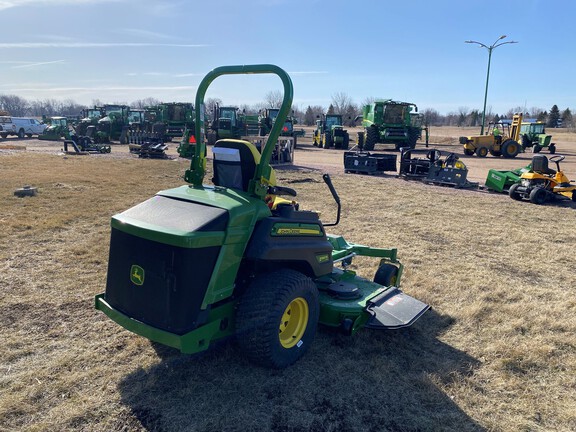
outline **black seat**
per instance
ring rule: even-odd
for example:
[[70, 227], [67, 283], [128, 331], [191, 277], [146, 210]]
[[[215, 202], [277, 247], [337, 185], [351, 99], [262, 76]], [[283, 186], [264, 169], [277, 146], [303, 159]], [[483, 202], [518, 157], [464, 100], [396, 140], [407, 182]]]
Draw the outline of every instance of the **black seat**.
[[548, 167], [548, 158], [544, 155], [535, 155], [532, 159], [532, 171], [547, 175], [555, 175], [556, 171]]
[[250, 180], [254, 178], [256, 167], [260, 160], [260, 154], [254, 145], [247, 141], [231, 139], [223, 139], [216, 142], [213, 147], [214, 163], [214, 176], [213, 181], [215, 185], [245, 191], [247, 191]]

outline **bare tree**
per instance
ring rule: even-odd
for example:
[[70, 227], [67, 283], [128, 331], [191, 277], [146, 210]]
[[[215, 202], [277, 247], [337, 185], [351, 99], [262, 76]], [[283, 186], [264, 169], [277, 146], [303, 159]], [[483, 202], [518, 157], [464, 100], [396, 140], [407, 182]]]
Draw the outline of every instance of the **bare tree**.
[[346, 93], [342, 92], [338, 92], [332, 95], [332, 105], [334, 109], [335, 113], [339, 114], [344, 115], [348, 112], [353, 104], [352, 100]]
[[29, 102], [25, 99], [15, 95], [0, 95], [0, 109], [7, 111], [13, 116], [25, 116], [28, 112], [30, 108]]
[[316, 105], [314, 106], [308, 106], [304, 115], [304, 121], [305, 125], [310, 126], [314, 125], [317, 119], [321, 118], [321, 117], [324, 113], [324, 109], [322, 106]]
[[266, 107], [269, 108], [280, 108], [281, 105], [283, 101], [283, 93], [278, 90], [274, 90], [276, 91], [271, 91], [267, 93], [265, 97]]
[[468, 116], [469, 112], [469, 108], [464, 106], [462, 106], [458, 108], [458, 115], [457, 126], [460, 127], [465, 126], [466, 120]]
[[60, 114], [64, 116], [80, 116], [83, 110], [87, 106], [76, 103], [73, 99], [65, 99], [60, 105]]
[[361, 101], [361, 108], [367, 105], [369, 105], [376, 101], [378, 99], [375, 97], [367, 97]]
[[431, 108], [427, 108], [422, 112], [423, 118], [423, 122], [425, 125], [436, 126], [440, 125], [441, 121], [440, 122], [441, 117], [439, 112], [436, 110]]
[[218, 106], [222, 105], [222, 100], [218, 98], [207, 98], [204, 102], [205, 109], [205, 113], [207, 113], [210, 117], [215, 118], [217, 109]]
[[161, 101], [155, 98], [150, 97], [142, 99], [141, 99], [134, 101], [130, 104], [130, 107], [135, 108], [142, 108], [154, 106], [158, 105], [162, 102]]

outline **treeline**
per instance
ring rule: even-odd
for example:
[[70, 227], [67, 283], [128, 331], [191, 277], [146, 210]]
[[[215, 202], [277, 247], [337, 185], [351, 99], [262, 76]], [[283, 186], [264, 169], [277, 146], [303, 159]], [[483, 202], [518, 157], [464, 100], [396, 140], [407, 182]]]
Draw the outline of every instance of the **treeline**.
[[[8, 111], [12, 116], [20, 117], [27, 116], [37, 117], [48, 116], [78, 116], [83, 109], [104, 105], [102, 101], [96, 100], [89, 106], [78, 104], [73, 99], [58, 100], [54, 99], [36, 100], [30, 100], [14, 95], [0, 95], [0, 110]], [[358, 125], [354, 120], [357, 116], [362, 114], [362, 107], [373, 102], [377, 98], [368, 98], [357, 104], [345, 93], [340, 92], [332, 95], [330, 105], [326, 107], [318, 105], [303, 107], [293, 106], [291, 115], [307, 126], [312, 126], [319, 117], [324, 114], [342, 114], [345, 123], [349, 126]], [[490, 111], [486, 113], [486, 122], [504, 119], [511, 119], [514, 113], [523, 112], [525, 117], [539, 121], [545, 122], [548, 127], [557, 127], [574, 128], [575, 124], [569, 107], [561, 111], [556, 104], [548, 111], [536, 107], [528, 110], [524, 107], [515, 107], [504, 113], [494, 113]], [[435, 109], [427, 108], [420, 111], [424, 118], [424, 123], [430, 126], [480, 126], [482, 119], [482, 110], [460, 107], [457, 112], [442, 114]], [[282, 94], [279, 90], [267, 93], [263, 102], [253, 105], [240, 105], [239, 108], [247, 114], [255, 114], [264, 108], [276, 108], [280, 106], [282, 101]], [[123, 102], [110, 102], [114, 104], [128, 105], [135, 108], [158, 105], [162, 101], [152, 98], [144, 98], [129, 103]], [[218, 99], [211, 99], [206, 101], [206, 106], [222, 105], [222, 101]]]

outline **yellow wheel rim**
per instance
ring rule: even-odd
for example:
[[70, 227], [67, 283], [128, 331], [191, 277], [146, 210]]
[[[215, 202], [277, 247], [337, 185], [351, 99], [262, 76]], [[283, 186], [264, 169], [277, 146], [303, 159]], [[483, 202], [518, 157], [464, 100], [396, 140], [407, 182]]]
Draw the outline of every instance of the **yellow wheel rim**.
[[305, 298], [299, 297], [290, 302], [284, 312], [279, 327], [279, 339], [282, 346], [287, 349], [291, 348], [299, 343], [304, 334], [307, 326], [309, 315], [309, 309]]

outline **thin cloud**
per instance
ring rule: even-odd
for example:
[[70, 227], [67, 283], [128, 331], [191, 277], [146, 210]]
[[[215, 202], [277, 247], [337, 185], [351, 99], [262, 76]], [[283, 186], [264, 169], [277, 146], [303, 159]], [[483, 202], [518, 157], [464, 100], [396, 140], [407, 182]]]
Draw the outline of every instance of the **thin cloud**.
[[207, 47], [210, 45], [200, 44], [174, 44], [152, 43], [99, 43], [77, 42], [73, 43], [61, 42], [27, 42], [23, 43], [0, 43], [0, 48], [11, 49], [15, 48], [22, 49], [30, 48], [34, 49], [39, 48], [103, 48], [126, 47], [169, 47], [192, 48]]
[[16, 7], [20, 7], [29, 5], [34, 4], [41, 4], [50, 6], [58, 4], [69, 5], [90, 4], [92, 3], [97, 4], [105, 2], [118, 2], [124, 0], [0, 0], [0, 10], [3, 10]]
[[323, 74], [327, 74], [330, 72], [326, 71], [290, 71], [292, 72], [287, 72], [291, 75], [308, 75]]
[[191, 90], [195, 90], [198, 86], [103, 86], [101, 87], [20, 87], [12, 89], [9, 91], [52, 92], [73, 92], [77, 91], [81, 92], [86, 91], [100, 92], [113, 91], [170, 91]]
[[204, 76], [207, 74], [197, 73], [181, 73], [183, 74], [178, 74], [172, 75], [176, 78], [194, 77], [200, 76]]
[[203, 76], [206, 74], [198, 73], [186, 73], [176, 74], [164, 72], [156, 72], [151, 71], [147, 72], [130, 72], [125, 74], [128, 76], [132, 76], [130, 77], [139, 76], [160, 76], [176, 78], [180, 78], [193, 77]]
[[139, 29], [131, 28], [126, 29], [118, 29], [115, 33], [127, 35], [152, 39], [175, 40], [173, 39], [177, 39], [173, 36], [162, 33]]
[[13, 66], [12, 69], [32, 68], [40, 66], [55, 64], [59, 63], [63, 63], [66, 61], [64, 60], [57, 60], [55, 61], [41, 62], [31, 63], [33, 62], [22, 64], [17, 66]]

